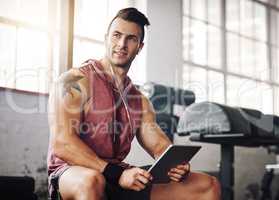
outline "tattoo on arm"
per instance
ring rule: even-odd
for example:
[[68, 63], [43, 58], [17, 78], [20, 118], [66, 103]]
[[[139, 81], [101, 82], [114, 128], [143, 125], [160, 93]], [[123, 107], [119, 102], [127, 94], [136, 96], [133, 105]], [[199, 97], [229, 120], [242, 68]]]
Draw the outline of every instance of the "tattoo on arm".
[[74, 89], [79, 92], [81, 93], [82, 92], [80, 86], [77, 82], [78, 81], [85, 77], [84, 76], [78, 75], [74, 75], [67, 72], [63, 74], [62, 75], [60, 81], [59, 81], [62, 85], [62, 92], [63, 98], [67, 93], [72, 95], [73, 97], [72, 89]]

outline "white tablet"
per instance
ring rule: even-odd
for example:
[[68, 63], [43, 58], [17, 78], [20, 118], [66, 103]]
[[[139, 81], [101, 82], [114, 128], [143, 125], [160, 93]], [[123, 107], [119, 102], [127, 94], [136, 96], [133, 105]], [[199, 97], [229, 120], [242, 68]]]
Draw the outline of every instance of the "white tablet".
[[201, 146], [195, 146], [175, 145], [170, 145], [162, 154], [156, 161], [148, 170], [151, 174], [153, 177], [153, 179], [152, 183], [166, 183], [170, 181], [170, 179], [167, 173], [172, 168], [185, 161], [189, 162], [194, 155], [200, 150]]

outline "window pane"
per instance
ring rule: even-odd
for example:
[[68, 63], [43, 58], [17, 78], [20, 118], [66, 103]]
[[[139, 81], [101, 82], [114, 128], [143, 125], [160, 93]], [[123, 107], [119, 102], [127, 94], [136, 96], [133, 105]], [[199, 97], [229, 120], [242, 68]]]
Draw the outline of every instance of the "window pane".
[[267, 39], [267, 17], [266, 8], [263, 6], [257, 3], [255, 3], [254, 6], [254, 11], [255, 17], [254, 21], [255, 29], [255, 38], [260, 39], [258, 40], [266, 41]]
[[239, 31], [239, 9], [240, 11], [239, 4], [239, 0], [228, 0], [230, 1], [226, 1], [226, 27], [229, 31], [230, 30], [237, 32]]
[[17, 62], [17, 68], [30, 67], [40, 67], [44, 66], [44, 67], [48, 65], [48, 38], [46, 33], [23, 28], [18, 29], [18, 41]]
[[18, 12], [20, 5], [20, 0], [8, 0], [10, 1], [4, 0], [0, 0], [0, 15], [6, 17], [10, 18], [15, 19], [19, 18], [18, 13]]
[[270, 18], [271, 27], [270, 32], [271, 42], [273, 45], [277, 45], [278, 44], [277, 41], [278, 36], [279, 32], [279, 26], [278, 28], [279, 22], [279, 14], [276, 12], [278, 11], [270, 10], [271, 17]]
[[208, 19], [209, 23], [210, 23], [220, 26], [221, 24], [221, 0], [212, 0], [208, 1]]
[[227, 104], [231, 106], [238, 106], [248, 108], [257, 109], [267, 114], [272, 114], [273, 112], [273, 101], [272, 99], [273, 95], [272, 88], [270, 85], [263, 83], [259, 83], [255, 81], [247, 79], [243, 79], [233, 76], [228, 76], [227, 81]]
[[240, 57], [239, 44], [239, 40], [240, 40], [238, 35], [227, 33], [227, 61], [228, 71], [236, 73], [240, 73]]
[[240, 27], [241, 27], [240, 31], [243, 35], [251, 37], [253, 36], [253, 23], [254, 25], [253, 16], [253, 3], [251, 1], [245, 0], [240, 0]]
[[15, 59], [16, 37], [16, 29], [15, 27], [2, 24], [0, 24], [0, 86], [9, 87], [14, 87], [14, 79]]
[[46, 83], [49, 77], [48, 72], [48, 38], [46, 33], [27, 29], [20, 28], [18, 32], [18, 40], [16, 74], [16, 88], [19, 89], [34, 91], [43, 91], [43, 92], [47, 90], [47, 85]]
[[260, 109], [260, 99], [258, 95], [257, 88], [257, 82], [252, 80], [246, 79], [242, 79], [238, 92], [238, 98], [240, 99], [239, 106], [247, 108], [258, 109]]
[[183, 0], [183, 14], [185, 15], [189, 15], [190, 11], [189, 9], [190, 9], [189, 5], [190, 7], [190, 0]]
[[254, 77], [255, 73], [254, 60], [254, 48], [253, 41], [248, 39], [242, 38], [241, 39], [241, 74], [249, 76]]
[[[114, 0], [107, 0], [108, 10], [108, 14], [107, 19], [110, 20], [115, 16], [120, 9], [127, 7], [127, 4], [128, 6], [130, 0], [123, 0], [119, 1], [119, 0], [118, 1]], [[97, 5], [100, 2], [96, 0], [95, 1]], [[109, 23], [107, 20], [107, 24]]]
[[189, 21], [190, 21], [188, 17], [183, 17], [183, 42], [182, 40], [183, 44], [183, 59], [185, 60], [189, 60], [189, 52], [190, 40]]
[[227, 104], [231, 106], [236, 106], [240, 105], [240, 102], [239, 91], [241, 87], [242, 83], [242, 79], [238, 77], [234, 76], [232, 76], [228, 75], [227, 78], [226, 82], [227, 84]]
[[209, 89], [208, 93], [209, 95], [208, 100], [211, 101], [220, 103], [224, 103], [225, 102], [224, 97], [224, 76], [222, 73], [211, 71], [209, 71], [208, 74], [208, 89]]
[[183, 86], [185, 89], [188, 83], [189, 85], [190, 79], [190, 67], [188, 65], [184, 64], [183, 67], [183, 72], [182, 76], [183, 80]]
[[[35, 24], [42, 25], [46, 26], [48, 21], [48, 0], [20, 0], [19, 14], [20, 20], [22, 20], [35, 23]], [[39, 17], [34, 17], [34, 16], [38, 16]]]
[[206, 20], [206, 0], [192, 0], [191, 3], [191, 15], [196, 18], [203, 20]]
[[260, 109], [263, 113], [268, 114], [273, 114], [273, 93], [272, 88], [269, 84], [261, 83], [262, 84], [257, 84], [259, 85], [258, 92], [258, 96], [261, 97], [260, 100]]
[[274, 71], [275, 76], [274, 77], [275, 82], [279, 83], [279, 49], [277, 48], [272, 48], [272, 55], [273, 53], [272, 60], [272, 67]]
[[52, 81], [56, 80], [59, 76], [59, 70], [60, 72], [59, 68], [60, 56], [59, 50], [60, 44], [60, 38], [58, 35], [54, 37], [53, 44], [53, 51], [52, 53], [53, 57], [52, 64], [53, 66], [51, 68], [52, 72], [51, 73], [50, 81]]
[[256, 74], [256, 78], [258, 78], [262, 80], [268, 80], [269, 78], [270, 70], [268, 64], [268, 58], [267, 45], [264, 43], [256, 42], [254, 43], [256, 51], [255, 52], [255, 64]]
[[192, 20], [191, 23], [191, 47], [190, 52], [191, 60], [195, 63], [202, 65], [206, 65], [207, 63], [207, 44], [206, 46], [207, 40], [207, 27], [205, 23], [197, 21], [198, 20]]
[[104, 49], [103, 45], [97, 44], [92, 42], [80, 40], [81, 39], [74, 39], [74, 50], [73, 55], [74, 53], [73, 60], [73, 65], [74, 67], [78, 67], [84, 62], [89, 59], [100, 59], [104, 54]]
[[102, 41], [103, 41], [106, 30], [107, 8], [107, 1], [87, 0], [76, 0], [75, 3], [75, 34], [78, 35], [96, 39]]
[[[276, 25], [277, 29], [276, 28], [277, 31], [277, 42], [276, 40], [277, 44], [276, 42], [278, 48], [279, 46], [279, 12], [277, 12], [277, 16], [276, 21], [277, 19], [277, 25], [276, 23], [277, 27]], [[279, 6], [278, 5], [278, 7], [279, 7]]]
[[191, 67], [190, 70], [190, 80], [188, 84], [186, 85], [186, 89], [192, 90], [195, 94], [196, 98], [196, 102], [206, 101], [207, 99], [207, 85], [206, 70], [198, 67]]
[[24, 67], [26, 68], [21, 68], [17, 69], [16, 74], [16, 88], [22, 90], [30, 91], [41, 92], [45, 93], [48, 92], [48, 72], [49, 74], [48, 68], [44, 67], [33, 68], [29, 67], [30, 68]]
[[209, 37], [208, 44], [208, 65], [212, 67], [220, 69], [222, 64], [221, 45], [221, 39], [222, 33], [220, 29], [213, 26], [208, 26], [208, 33]]
[[[4, 16], [5, 17], [22, 21], [26, 21], [33, 24], [46, 26], [48, 21], [48, 0], [8, 0], [10, 1], [4, 0], [0, 0], [0, 16]], [[39, 17], [34, 17], [34, 16], [38, 16]]]

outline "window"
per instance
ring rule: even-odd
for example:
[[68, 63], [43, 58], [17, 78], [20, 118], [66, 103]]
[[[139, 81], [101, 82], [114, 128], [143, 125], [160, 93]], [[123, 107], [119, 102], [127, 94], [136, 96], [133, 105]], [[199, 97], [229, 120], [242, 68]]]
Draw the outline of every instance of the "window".
[[210, 1], [202, 0], [195, 1], [184, 1], [183, 12], [184, 10], [183, 23], [183, 56], [185, 61], [188, 61], [196, 65], [209, 66], [213, 68], [220, 69], [222, 64], [221, 47], [222, 34], [221, 29], [220, 11], [221, 5], [221, 0], [214, 0]]
[[74, 40], [74, 62], [73, 67], [79, 67], [81, 63], [85, 61], [90, 58], [99, 59], [104, 55], [104, 41], [105, 35], [107, 30], [106, 29], [110, 20], [112, 19], [118, 10], [126, 6], [128, 2], [126, 1], [118, 1], [116, 2], [112, 0], [99, 1], [95, 0], [75, 0], [75, 17]]
[[14, 0], [8, 1], [0, 0], [1, 7], [0, 8], [0, 86], [30, 91], [47, 93], [51, 76], [50, 73], [53, 69], [51, 52], [53, 52], [52, 36], [56, 34], [49, 28], [50, 23], [49, 18], [56, 11], [55, 9], [51, 11], [50, 8], [57, 8], [55, 1], [41, 0]]
[[279, 98], [278, 94], [279, 82], [279, 0], [272, 1], [262, 0], [263, 1], [245, 0], [183, 0], [183, 56], [184, 62], [182, 78], [184, 88], [190, 88], [191, 85], [196, 94], [198, 101], [213, 101], [227, 104], [233, 106], [239, 106], [258, 109], [265, 113], [274, 113], [279, 114]]
[[224, 103], [224, 78], [223, 74], [215, 71], [209, 70], [203, 69], [205, 68], [196, 67], [188, 65], [184, 65], [183, 70], [184, 74], [183, 75], [183, 82], [184, 88], [190, 90], [194, 92], [196, 96], [196, 102], [199, 102], [208, 100], [221, 103]]

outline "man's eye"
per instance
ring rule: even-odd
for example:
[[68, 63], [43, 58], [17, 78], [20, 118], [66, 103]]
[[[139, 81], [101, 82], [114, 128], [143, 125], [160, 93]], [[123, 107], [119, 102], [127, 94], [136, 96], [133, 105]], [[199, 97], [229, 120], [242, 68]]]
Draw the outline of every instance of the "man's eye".
[[114, 36], [112, 37], [116, 38], [120, 38], [120, 34], [116, 33], [112, 35]]
[[138, 42], [138, 39], [135, 37], [130, 37], [129, 40], [134, 42]]

